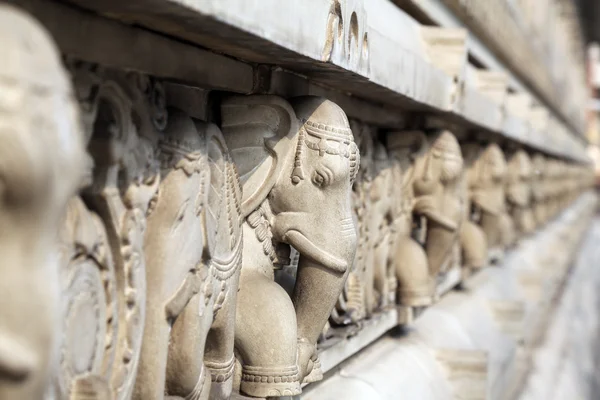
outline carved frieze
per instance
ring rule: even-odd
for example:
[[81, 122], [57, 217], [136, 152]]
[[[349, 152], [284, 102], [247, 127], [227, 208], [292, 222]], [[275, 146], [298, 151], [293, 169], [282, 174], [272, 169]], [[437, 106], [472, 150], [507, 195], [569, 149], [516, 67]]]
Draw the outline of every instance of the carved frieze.
[[[227, 399], [236, 393], [257, 398], [300, 395], [302, 386], [323, 378], [317, 340], [353, 335], [384, 311], [388, 317], [433, 304], [449, 272], [468, 274], [487, 265], [488, 260], [554, 217], [594, 182], [588, 167], [518, 148], [506, 158], [497, 143], [460, 143], [441, 118], [441, 129], [392, 131], [348, 118], [342, 108], [324, 97], [306, 96], [287, 99], [270, 95], [238, 95], [205, 91], [197, 104], [168, 100], [161, 78], [66, 58], [62, 59], [42, 27], [11, 7], [0, 4], [0, 36], [8, 62], [0, 64], [0, 204], [2, 272], [0, 286], [0, 395], [2, 399], [192, 400]], [[368, 31], [364, 0], [331, 0], [322, 60], [363, 74], [369, 67]], [[444, 48], [442, 67], [459, 82], [466, 62], [464, 30], [450, 34], [434, 28], [424, 30], [430, 49]], [[189, 89], [178, 82], [172, 97]], [[407, 126], [417, 126], [420, 120], [407, 117]], [[503, 98], [493, 82], [494, 97]]]
[[113, 71], [72, 61], [72, 74], [76, 86], [91, 159], [90, 178], [83, 187], [80, 197], [71, 200], [63, 236], [63, 297], [66, 303], [65, 332], [61, 353], [61, 369], [55, 388], [58, 397], [123, 399], [136, 398], [162, 398], [165, 394], [197, 399], [216, 398], [228, 398], [232, 391], [235, 360], [233, 349], [236, 295], [241, 262], [241, 192], [236, 171], [221, 133], [217, 126], [194, 120], [177, 109], [167, 109], [161, 83], [140, 74]]

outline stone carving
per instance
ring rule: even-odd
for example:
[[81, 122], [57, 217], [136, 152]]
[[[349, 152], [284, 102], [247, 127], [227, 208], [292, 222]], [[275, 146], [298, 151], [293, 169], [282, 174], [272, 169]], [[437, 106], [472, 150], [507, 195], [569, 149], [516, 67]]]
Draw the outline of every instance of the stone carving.
[[82, 183], [81, 198], [77, 197], [71, 200], [61, 239], [63, 243], [63, 265], [64, 335], [60, 353], [61, 368], [54, 386], [56, 397], [79, 399], [87, 398], [130, 399], [136, 374], [142, 340], [145, 316], [146, 274], [144, 256], [144, 235], [147, 215], [158, 186], [158, 170], [153, 158], [152, 134], [162, 128], [165, 115], [158, 102], [149, 103], [160, 89], [141, 76], [135, 75], [114, 74], [82, 63], [72, 62], [71, 67], [82, 114], [82, 123], [93, 165], [88, 164], [88, 179]]
[[[369, 229], [370, 207], [371, 203], [369, 195], [374, 173], [373, 156], [373, 142], [371, 129], [368, 125], [352, 119], [350, 125], [355, 141], [360, 153], [360, 167], [352, 187], [352, 207], [357, 229], [357, 246], [354, 260], [342, 293], [332, 312], [329, 324], [333, 327], [356, 326], [348, 332], [344, 332], [345, 335], [351, 334], [365, 317], [367, 312], [367, 301], [364, 294], [367, 290], [364, 280], [368, 270], [372, 270], [373, 264]], [[334, 332], [325, 332], [326, 337], [334, 335]]]
[[505, 186], [507, 167], [503, 152], [497, 144], [492, 143], [485, 146], [471, 144], [463, 147], [463, 154], [470, 159], [467, 175], [471, 205], [470, 210], [474, 217], [473, 219], [480, 225], [485, 235], [491, 261], [497, 261], [501, 258], [503, 249], [513, 244], [515, 239], [513, 223], [507, 212], [506, 203]]
[[532, 205], [535, 222], [537, 227], [539, 227], [546, 223], [547, 217], [546, 196], [547, 198], [546, 181], [547, 176], [546, 169], [546, 162], [545, 158], [542, 154], [538, 153], [532, 157], [533, 176], [532, 177], [532, 195], [533, 205]]
[[374, 156], [375, 177], [370, 192], [370, 200], [373, 204], [370, 221], [373, 245], [373, 280], [375, 292], [374, 305], [371, 312], [376, 308], [381, 309], [388, 307], [395, 302], [395, 293], [397, 286], [394, 259], [391, 253], [392, 246], [396, 235], [394, 227], [396, 220], [401, 212], [397, 201], [401, 198], [401, 185], [395, 186], [401, 178], [401, 171], [398, 163], [392, 163], [387, 151], [382, 142], [376, 140]]
[[147, 280], [146, 324], [134, 399], [163, 399], [163, 393], [175, 398], [196, 399], [215, 399], [228, 399], [233, 389], [235, 307], [242, 253], [241, 228], [241, 191], [236, 171], [221, 133], [215, 125], [194, 120], [180, 111], [170, 108], [168, 124], [162, 137], [158, 141], [158, 157], [161, 168], [160, 186], [148, 218], [145, 245]]
[[421, 163], [426, 154], [428, 143], [424, 133], [417, 131], [388, 132], [387, 142], [393, 167], [395, 194], [397, 208], [394, 216], [393, 227], [393, 243], [391, 247], [390, 257], [393, 259], [397, 281], [397, 289], [396, 302], [401, 305], [419, 307], [431, 304], [433, 300], [435, 276], [429, 270], [427, 255], [422, 245], [413, 238], [413, 213], [417, 200], [414, 187], [417, 170], [417, 162]]
[[64, 248], [64, 298], [66, 302], [65, 337], [61, 354], [61, 370], [55, 386], [57, 397], [124, 399], [162, 399], [165, 395], [191, 399], [227, 398], [232, 392], [234, 363], [233, 348], [236, 298], [241, 259], [241, 190], [235, 169], [220, 131], [216, 126], [196, 121], [177, 109], [167, 110], [161, 84], [139, 74], [110, 71], [73, 62], [73, 71], [94, 166], [92, 179], [82, 191], [82, 197], [71, 201], [63, 236]]
[[463, 177], [464, 193], [466, 194], [464, 204], [464, 211], [465, 219], [462, 225], [460, 235], [462, 258], [463, 276], [467, 276], [476, 270], [483, 268], [487, 264], [488, 258], [488, 245], [485, 233], [479, 224], [481, 216], [479, 210], [479, 204], [477, 204], [473, 191], [477, 179], [476, 174], [479, 172], [476, 165], [479, 160], [481, 152], [481, 146], [475, 143], [468, 143], [461, 146], [462, 153], [465, 167], [465, 173]]
[[516, 232], [520, 235], [524, 235], [532, 233], [535, 228], [535, 224], [531, 208], [531, 187], [532, 167], [530, 159], [528, 155], [524, 150], [521, 149], [514, 152], [508, 160], [507, 173], [507, 185], [506, 189], [507, 199], [509, 206], [509, 211], [512, 217], [515, 227]]
[[348, 69], [355, 71], [364, 75], [368, 75], [369, 69], [369, 49], [367, 15], [363, 4], [364, 0], [329, 0], [330, 6], [325, 29], [325, 40], [321, 56], [321, 60], [325, 62], [331, 62], [341, 65], [346, 65]]
[[459, 264], [460, 260], [456, 260], [456, 251], [459, 244], [459, 237], [464, 216], [465, 187], [463, 180], [463, 160], [460, 147], [454, 135], [448, 131], [435, 132], [430, 138], [427, 152], [415, 161], [414, 171], [413, 186], [415, 197], [413, 212], [418, 218], [424, 233], [423, 237], [431, 275], [435, 277]]
[[[514, 151], [507, 164], [498, 145], [464, 144], [462, 149], [451, 132], [381, 132], [365, 123], [347, 120], [345, 113], [332, 101], [308, 96], [287, 101], [275, 96], [225, 96], [220, 111], [207, 107], [210, 120], [222, 120], [223, 134], [215, 124], [198, 121], [177, 108], [169, 108], [161, 82], [141, 74], [108, 69], [67, 59], [75, 86], [73, 91], [54, 46], [39, 25], [10, 6], [0, 5], [0, 32], [7, 62], [0, 64], [0, 150], [3, 233], [0, 238], [3, 267], [0, 292], [6, 300], [0, 309], [0, 398], [13, 399], [229, 399], [234, 391], [255, 397], [298, 395], [302, 385], [322, 378], [316, 343], [328, 326], [355, 333], [363, 320], [393, 305], [424, 307], [436, 299], [436, 285], [448, 270], [462, 265], [466, 274], [487, 264], [487, 251], [500, 251], [515, 242], [515, 233], [528, 234], [569, 205], [580, 192], [594, 183], [590, 168], [536, 153], [531, 160], [524, 150]], [[359, 72], [367, 70], [369, 49], [363, 0], [331, 0], [322, 60]], [[464, 32], [453, 37], [462, 53], [443, 68], [458, 80], [464, 63]], [[438, 46], [439, 31], [427, 32], [429, 46]]]
[[[222, 105], [222, 129], [234, 160], [237, 165], [243, 187], [242, 214], [246, 220], [243, 226], [244, 236], [243, 263], [238, 294], [235, 345], [241, 368], [240, 392], [255, 397], [293, 395], [300, 394], [300, 384], [320, 379], [321, 375], [316, 350], [316, 342], [341, 292], [355, 254], [356, 231], [351, 208], [351, 187], [359, 166], [359, 153], [344, 112], [334, 103], [318, 97], [299, 97], [288, 102], [273, 95], [227, 98]], [[289, 263], [290, 245], [300, 253], [292, 297], [274, 281], [274, 270]]]
[[0, 67], [0, 215], [1, 232], [0, 237], [1, 268], [0, 291], [3, 300], [0, 309], [0, 399], [39, 399], [43, 397], [57, 355], [56, 346], [60, 338], [60, 308], [58, 262], [58, 228], [64, 215], [68, 201], [76, 192], [80, 183], [85, 162], [85, 152], [72, 89], [55, 46], [45, 31], [36, 21], [9, 5], [0, 4], [0, 33], [3, 57]]

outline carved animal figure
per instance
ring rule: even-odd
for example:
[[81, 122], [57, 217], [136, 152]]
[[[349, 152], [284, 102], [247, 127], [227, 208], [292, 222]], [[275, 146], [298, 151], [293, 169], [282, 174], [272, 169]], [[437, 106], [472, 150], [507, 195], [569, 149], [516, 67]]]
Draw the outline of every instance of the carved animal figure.
[[85, 152], [72, 89], [55, 45], [40, 24], [22, 12], [6, 4], [0, 4], [0, 36], [2, 40], [3, 60], [0, 64], [0, 250], [2, 261], [0, 265], [0, 399], [41, 399], [54, 369], [60, 335], [60, 293], [58, 228], [64, 216], [69, 199], [76, 193], [82, 179], [81, 173], [85, 164]]
[[[300, 394], [300, 383], [320, 379], [320, 370], [316, 352], [316, 342], [341, 292], [355, 254], [356, 235], [351, 206], [351, 186], [359, 167], [359, 155], [345, 113], [334, 103], [319, 97], [299, 97], [288, 102], [273, 95], [227, 98], [222, 105], [222, 129], [234, 160], [237, 165], [243, 187], [242, 214], [245, 218], [243, 262], [238, 295], [235, 346], [241, 369], [240, 392], [256, 397]], [[274, 282], [274, 270], [289, 262], [289, 246], [293, 246], [300, 254], [294, 289], [291, 298], [284, 289]]]
[[232, 391], [235, 360], [233, 350], [234, 339], [235, 307], [242, 252], [240, 210], [241, 192], [237, 175], [221, 133], [215, 125], [193, 120], [181, 111], [169, 109], [169, 124], [158, 142], [158, 157], [161, 167], [161, 182], [148, 219], [145, 240], [145, 252], [147, 271], [147, 312], [140, 367], [136, 384], [135, 399], [162, 399], [163, 392], [175, 399], [209, 399], [228, 399]]
[[82, 190], [82, 199], [74, 198], [71, 202], [64, 232], [64, 298], [66, 302], [65, 339], [61, 353], [61, 370], [54, 388], [58, 398], [87, 399], [171, 398], [206, 399], [230, 398], [234, 366], [233, 341], [236, 297], [241, 261], [241, 188], [222, 135], [216, 126], [194, 120], [175, 108], [167, 111], [163, 90], [159, 83], [142, 75], [107, 70], [73, 62], [73, 74], [78, 90], [93, 164], [93, 177]]

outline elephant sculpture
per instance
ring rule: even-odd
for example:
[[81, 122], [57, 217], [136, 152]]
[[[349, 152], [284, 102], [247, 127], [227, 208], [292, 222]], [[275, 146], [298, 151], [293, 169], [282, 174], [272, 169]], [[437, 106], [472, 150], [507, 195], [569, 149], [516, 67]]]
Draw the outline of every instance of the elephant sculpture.
[[[356, 228], [352, 217], [351, 188], [359, 167], [359, 156], [346, 115], [337, 105], [323, 98], [310, 96], [295, 98], [289, 101], [273, 96], [238, 96], [224, 99], [221, 109], [222, 130], [240, 175], [243, 189], [242, 208], [244, 240], [242, 268], [238, 295], [235, 335], [235, 350], [241, 369], [240, 393], [256, 397], [295, 395], [301, 392], [300, 384], [318, 380], [322, 376], [316, 350], [316, 343], [342, 290], [355, 254]], [[274, 270], [289, 263], [290, 245], [299, 252], [299, 258], [294, 288], [291, 296], [274, 281]]]
[[435, 277], [430, 271], [426, 252], [423, 246], [413, 236], [413, 229], [414, 223], [413, 212], [416, 201], [414, 189], [415, 169], [416, 162], [424, 157], [427, 150], [427, 139], [423, 132], [417, 131], [402, 131], [400, 132], [389, 132], [386, 138], [393, 171], [395, 192], [394, 198], [397, 206], [393, 214], [391, 251], [389, 255], [393, 263], [396, 280], [396, 303], [404, 306], [419, 307], [430, 305], [433, 301], [435, 289]]
[[58, 358], [61, 312], [59, 262], [60, 243], [57, 239], [69, 199], [76, 193], [84, 178], [82, 172], [86, 164], [85, 147], [72, 87], [56, 47], [39, 23], [10, 5], [0, 3], [0, 34], [4, 58], [0, 65], [0, 251], [2, 256], [0, 287], [1, 298], [0, 315], [0, 399], [42, 399]]
[[63, 297], [65, 302], [64, 339], [61, 350], [61, 369], [53, 386], [56, 398], [87, 399], [162, 399], [166, 396], [172, 399], [227, 399], [232, 391], [235, 360], [233, 349], [236, 295], [241, 262], [241, 186], [223, 138], [217, 126], [195, 120], [176, 109], [167, 109], [164, 90], [159, 82], [140, 74], [110, 70], [73, 61], [72, 65], [91, 162], [88, 182], [82, 185], [81, 194], [71, 200], [63, 232]]
[[237, 175], [221, 132], [216, 125], [194, 120], [177, 109], [169, 109], [167, 125], [157, 144], [157, 157], [160, 163], [160, 184], [148, 219], [144, 243], [147, 277], [146, 321], [139, 368], [134, 395], [135, 399], [162, 399], [164, 393], [172, 399], [212, 399], [228, 399], [233, 389], [235, 308], [242, 252], [240, 205], [241, 191]]
[[531, 161], [528, 155], [524, 150], [521, 149], [514, 152], [508, 160], [506, 189], [507, 201], [509, 205], [510, 213], [514, 223], [516, 232], [520, 235], [526, 235], [532, 233], [535, 228], [535, 224], [531, 207], [531, 202], [532, 192], [531, 188], [532, 168]]

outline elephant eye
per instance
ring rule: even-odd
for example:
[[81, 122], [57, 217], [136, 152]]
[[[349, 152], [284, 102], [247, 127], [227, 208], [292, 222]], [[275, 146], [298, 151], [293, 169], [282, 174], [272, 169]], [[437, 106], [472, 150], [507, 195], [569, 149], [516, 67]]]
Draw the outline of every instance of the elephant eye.
[[312, 181], [314, 185], [319, 187], [323, 187], [329, 184], [330, 180], [327, 174], [324, 174], [318, 171], [315, 171], [312, 178]]

